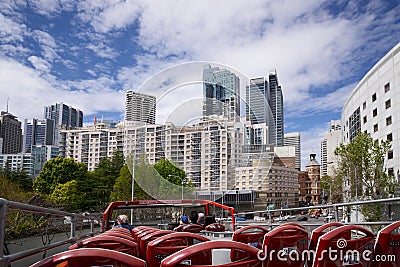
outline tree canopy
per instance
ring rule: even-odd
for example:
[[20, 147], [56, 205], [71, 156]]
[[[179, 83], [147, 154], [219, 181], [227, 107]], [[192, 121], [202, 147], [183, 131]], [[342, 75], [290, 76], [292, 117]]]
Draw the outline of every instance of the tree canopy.
[[[339, 146], [335, 152], [339, 159], [339, 165], [337, 170], [337, 174], [343, 181], [347, 181], [348, 186], [344, 188], [346, 198], [351, 201], [384, 198], [394, 194], [396, 185], [394, 179], [386, 174], [384, 162], [385, 156], [391, 148], [390, 142], [385, 140], [379, 141], [374, 139], [368, 134], [360, 132], [349, 144]], [[363, 205], [361, 210], [366, 220], [372, 221], [382, 218], [382, 211], [380, 203], [375, 205]]]

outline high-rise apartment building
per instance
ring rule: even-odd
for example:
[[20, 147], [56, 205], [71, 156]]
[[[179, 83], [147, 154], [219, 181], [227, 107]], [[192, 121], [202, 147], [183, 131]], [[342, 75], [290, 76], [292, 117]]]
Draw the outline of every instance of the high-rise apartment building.
[[2, 111], [0, 114], [0, 128], [1, 154], [14, 154], [22, 152], [23, 138], [22, 133], [21, 122], [17, 118], [17, 117], [7, 112]]
[[283, 146], [284, 138], [284, 126], [283, 97], [281, 85], [279, 85], [278, 78], [276, 70], [274, 70], [269, 72], [269, 81], [268, 102], [271, 110], [271, 114], [273, 122], [269, 123], [269, 127], [270, 141], [273, 144], [277, 146]]
[[31, 123], [25, 120], [24, 125], [24, 142], [23, 147], [24, 147], [23, 151], [26, 153], [31, 153], [31, 147], [35, 145], [52, 145], [53, 143], [54, 125], [54, 121], [47, 119], [41, 120], [33, 119]]
[[295, 167], [299, 172], [301, 169], [301, 148], [300, 133], [298, 132], [294, 132], [290, 133], [284, 134], [284, 146], [294, 146], [295, 148]]
[[144, 156], [148, 164], [153, 164], [164, 157], [184, 170], [187, 177], [196, 188], [201, 190], [208, 191], [229, 190], [234, 188], [234, 175], [233, 171], [235, 166], [239, 166], [240, 161], [241, 145], [243, 142], [243, 127], [241, 123], [228, 120], [205, 120], [189, 126], [182, 127], [178, 127], [170, 123], [163, 125], [135, 124], [127, 121], [124, 122], [124, 154], [126, 158], [134, 156], [137, 161]]
[[93, 126], [71, 130], [62, 130], [60, 135], [59, 154], [66, 158], [73, 158], [76, 162], [81, 162], [87, 165], [90, 171], [95, 168], [102, 158], [111, 158], [115, 150], [122, 151], [123, 147], [123, 130], [120, 128], [108, 128], [105, 124], [99, 123]]
[[125, 121], [129, 121], [142, 122], [150, 124], [154, 124], [156, 115], [156, 97], [149, 95], [136, 92], [132, 90], [126, 91], [125, 104]]
[[218, 67], [212, 67], [209, 65], [203, 69], [203, 117], [218, 116], [222, 118], [237, 121], [239, 121], [240, 115], [240, 80], [238, 76], [230, 71], [225, 69], [221, 69]]
[[323, 140], [321, 143], [321, 176], [325, 175], [334, 176], [333, 170], [337, 165], [337, 160], [334, 154], [335, 149], [339, 146], [342, 141], [341, 121], [330, 120], [330, 126], [329, 131], [323, 136]]
[[54, 121], [54, 127], [53, 144], [58, 146], [59, 142], [59, 136], [61, 130], [66, 130], [78, 128], [83, 126], [83, 112], [65, 104], [61, 102], [45, 107], [44, 111], [44, 115], [45, 119], [48, 119]]

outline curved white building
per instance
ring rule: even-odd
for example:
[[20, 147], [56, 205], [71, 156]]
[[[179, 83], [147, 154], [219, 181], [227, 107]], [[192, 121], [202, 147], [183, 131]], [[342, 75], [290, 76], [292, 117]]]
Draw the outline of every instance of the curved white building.
[[385, 156], [386, 167], [388, 174], [396, 175], [400, 177], [399, 171], [400, 165], [400, 71], [400, 42], [395, 47], [388, 52], [361, 80], [348, 98], [343, 108], [341, 117], [342, 123], [343, 143], [347, 144], [354, 138], [358, 131], [369, 133], [374, 140], [388, 140], [392, 141], [392, 150]]

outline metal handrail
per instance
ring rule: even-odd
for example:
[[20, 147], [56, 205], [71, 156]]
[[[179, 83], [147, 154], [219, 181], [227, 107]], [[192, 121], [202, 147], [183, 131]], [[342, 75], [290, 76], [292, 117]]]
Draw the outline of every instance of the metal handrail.
[[[393, 198], [387, 198], [383, 199], [369, 200], [350, 202], [339, 203], [320, 205], [308, 206], [304, 207], [288, 208], [273, 209], [261, 210], [249, 212], [243, 212], [237, 213], [237, 216], [242, 216], [258, 214], [263, 213], [268, 213], [270, 218], [269, 223], [264, 224], [272, 227], [277, 224], [272, 223], [271, 217], [271, 213], [274, 212], [297, 211], [308, 209], [324, 209], [331, 208], [333, 209], [334, 217], [333, 221], [339, 221], [339, 208], [342, 207], [356, 206], [370, 204], [383, 203], [400, 202], [400, 197], [395, 197]], [[379, 221], [381, 222], [349, 222], [345, 224], [368, 225], [387, 225], [393, 222], [385, 222]], [[239, 223], [238, 221], [237, 225], [244, 225], [247, 223]]]
[[[8, 200], [0, 197], [0, 267], [4, 267], [9, 266], [10, 263], [51, 249], [70, 243], [72, 244], [80, 239], [88, 236], [92, 236], [95, 232], [94, 231], [95, 217], [62, 211], [54, 209], [41, 207], [17, 202]], [[46, 245], [42, 247], [29, 250], [8, 255], [4, 255], [5, 245], [5, 221], [8, 215], [8, 211], [11, 210], [25, 211], [44, 214], [51, 215], [67, 216], [71, 218], [70, 237], [64, 240]], [[87, 220], [90, 224], [90, 230], [89, 234], [80, 237], [76, 237], [76, 228], [78, 219]], [[102, 219], [97, 218], [99, 222]]]

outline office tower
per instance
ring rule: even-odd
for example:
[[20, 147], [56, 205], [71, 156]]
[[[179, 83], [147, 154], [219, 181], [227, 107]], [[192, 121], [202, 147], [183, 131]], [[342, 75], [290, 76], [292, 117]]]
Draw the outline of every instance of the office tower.
[[126, 91], [125, 106], [125, 121], [131, 121], [142, 122], [150, 124], [154, 124], [156, 115], [156, 97], [149, 95], [136, 92], [130, 90]]
[[268, 122], [269, 107], [268, 100], [268, 81], [266, 81], [264, 77], [260, 78], [250, 79], [250, 85], [246, 87], [246, 121], [248, 121], [252, 124], [267, 124]]
[[334, 154], [335, 149], [340, 145], [342, 138], [341, 125], [340, 121], [331, 120], [329, 130], [323, 137], [323, 141], [321, 143], [321, 175], [327, 175], [334, 176], [333, 170], [337, 163], [336, 157]]
[[24, 124], [25, 125], [24, 130], [24, 147], [23, 151], [26, 153], [31, 153], [31, 147], [35, 145], [53, 145], [53, 139], [54, 129], [53, 125], [54, 121], [47, 119], [41, 120], [33, 119], [31, 123], [26, 120]]
[[209, 64], [203, 71], [203, 118], [209, 117], [215, 115], [225, 119], [239, 121], [240, 115], [240, 80], [238, 76], [228, 70], [223, 69], [219, 69], [219, 67], [212, 67]]
[[53, 144], [58, 146], [59, 142], [59, 138], [60, 130], [64, 129], [68, 130], [69, 129], [74, 129], [83, 126], [83, 112], [65, 104], [61, 102], [54, 105], [47, 106], [44, 111], [45, 119], [49, 119], [54, 121], [54, 127]]
[[34, 178], [38, 176], [43, 168], [43, 167], [46, 162], [59, 156], [59, 148], [58, 146], [46, 145], [39, 144], [35, 145], [31, 145], [31, 153], [26, 155], [31, 155], [31, 172], [30, 174], [32, 178]]
[[284, 132], [284, 125], [283, 102], [283, 98], [282, 89], [278, 82], [278, 78], [276, 70], [274, 70], [269, 72], [269, 87], [268, 102], [270, 106], [272, 119], [275, 123], [269, 123], [270, 142], [278, 146], [283, 146]]
[[299, 172], [301, 169], [301, 148], [300, 133], [298, 132], [292, 132], [294, 133], [290, 133], [284, 134], [284, 146], [294, 146], [295, 148], [295, 167]]
[[22, 152], [22, 147], [23, 141], [21, 123], [17, 118], [17, 117], [7, 112], [2, 111], [0, 115], [0, 129], [1, 149], [0, 153], [5, 154], [14, 154]]

